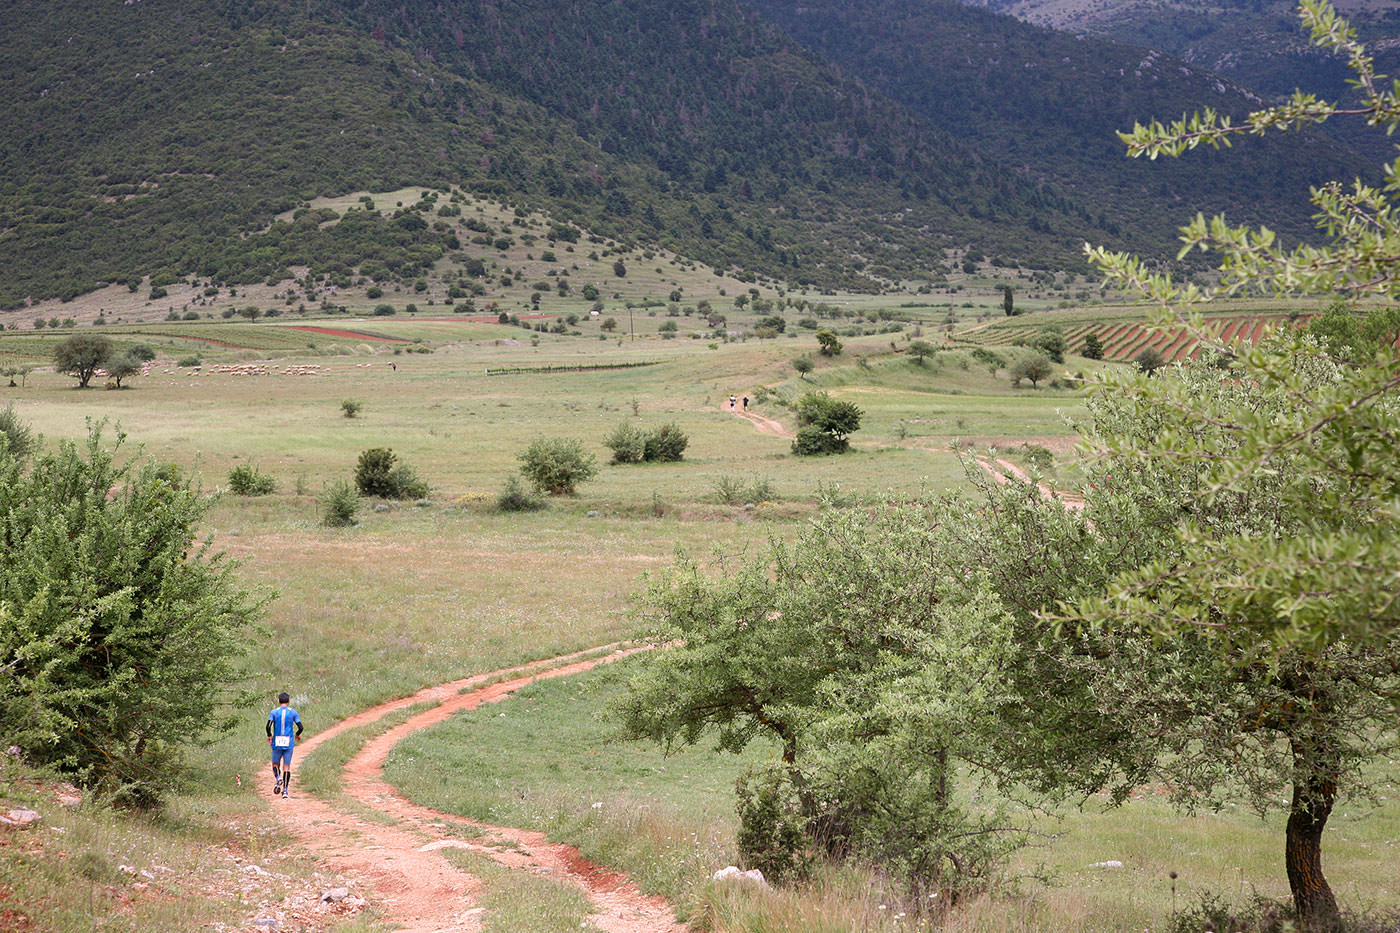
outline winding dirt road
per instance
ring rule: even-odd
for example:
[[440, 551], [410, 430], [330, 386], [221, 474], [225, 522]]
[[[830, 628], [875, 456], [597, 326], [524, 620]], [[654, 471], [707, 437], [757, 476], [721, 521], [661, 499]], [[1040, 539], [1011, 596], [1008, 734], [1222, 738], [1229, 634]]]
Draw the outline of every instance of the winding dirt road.
[[292, 800], [273, 799], [269, 778], [263, 777], [258, 790], [276, 810], [289, 831], [323, 867], [360, 878], [371, 906], [407, 933], [475, 933], [483, 928], [485, 909], [477, 905], [482, 882], [444, 859], [440, 851], [453, 847], [467, 849], [516, 870], [537, 872], [580, 888], [594, 906], [590, 927], [610, 933], [683, 933], [665, 899], [644, 895], [624, 874], [590, 863], [573, 847], [548, 841], [542, 833], [485, 824], [419, 806], [400, 796], [383, 778], [383, 766], [392, 749], [408, 734], [441, 723], [456, 712], [503, 700], [536, 680], [574, 675], [642, 650], [613, 645], [442, 684], [361, 712], [297, 745], [302, 758], [324, 742], [351, 729], [375, 723], [396, 712], [426, 702], [437, 704], [369, 740], [346, 764], [342, 773], [342, 792], [363, 809], [342, 807], [314, 796], [298, 794], [294, 773]]

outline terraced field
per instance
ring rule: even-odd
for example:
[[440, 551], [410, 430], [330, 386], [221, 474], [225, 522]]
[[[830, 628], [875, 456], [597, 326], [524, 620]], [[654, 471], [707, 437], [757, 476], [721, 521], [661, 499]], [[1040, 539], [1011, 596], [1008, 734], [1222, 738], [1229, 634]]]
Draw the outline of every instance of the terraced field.
[[[1066, 338], [1069, 352], [1082, 355], [1087, 337], [1093, 333], [1101, 341], [1105, 360], [1130, 361], [1147, 349], [1156, 349], [1168, 362], [1194, 358], [1200, 353], [1200, 340], [1183, 326], [1155, 327], [1144, 309], [1131, 307], [1106, 307], [1101, 309], [1061, 311], [1018, 317], [954, 335], [955, 341], [984, 346], [1013, 345], [1028, 339], [1047, 326], [1057, 326]], [[1304, 325], [1317, 314], [1317, 309], [1286, 303], [1250, 303], [1205, 316], [1207, 330], [1224, 342], [1257, 342], [1269, 328]]]

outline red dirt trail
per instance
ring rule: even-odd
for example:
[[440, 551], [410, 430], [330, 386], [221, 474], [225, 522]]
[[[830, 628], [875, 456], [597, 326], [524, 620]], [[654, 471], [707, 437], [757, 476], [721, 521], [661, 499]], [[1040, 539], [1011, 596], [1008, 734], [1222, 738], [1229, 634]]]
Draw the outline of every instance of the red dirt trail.
[[540, 873], [580, 888], [593, 904], [589, 927], [614, 933], [682, 933], [671, 906], [662, 898], [645, 895], [623, 874], [588, 862], [575, 847], [549, 842], [542, 833], [485, 824], [419, 806], [404, 798], [382, 778], [383, 764], [394, 747], [407, 735], [442, 722], [456, 712], [503, 700], [536, 680], [573, 675], [644, 649], [609, 646], [449, 682], [363, 711], [298, 744], [302, 756], [347, 730], [374, 723], [397, 711], [428, 701], [437, 704], [369, 740], [346, 764], [342, 773], [342, 792], [367, 812], [296, 793], [295, 768], [291, 800], [273, 799], [266, 771], [259, 790], [279, 812], [287, 828], [321, 864], [362, 878], [371, 906], [406, 933], [475, 933], [483, 928], [484, 909], [475, 905], [482, 886], [477, 878], [455, 867], [439, 853], [447, 847], [465, 848], [516, 870]]

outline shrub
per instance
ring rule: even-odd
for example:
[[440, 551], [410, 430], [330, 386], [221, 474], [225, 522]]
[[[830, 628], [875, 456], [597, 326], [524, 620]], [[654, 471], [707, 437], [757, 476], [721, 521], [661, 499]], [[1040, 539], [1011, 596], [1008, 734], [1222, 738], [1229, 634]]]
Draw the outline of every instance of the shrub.
[[650, 431], [645, 438], [643, 459], [647, 461], [676, 462], [683, 459], [683, 453], [688, 445], [688, 438], [675, 423], [668, 423]]
[[272, 476], [262, 473], [252, 464], [241, 464], [231, 469], [228, 475], [229, 488], [234, 494], [242, 496], [253, 496], [271, 494], [275, 488], [275, 481]]
[[497, 498], [496, 503], [497, 510], [503, 512], [521, 512], [538, 510], [545, 507], [545, 501], [534, 492], [524, 486], [516, 475], [512, 474], [508, 478], [505, 486]]
[[747, 483], [741, 479], [726, 475], [716, 479], [713, 484], [717, 501], [721, 504], [735, 505], [768, 501], [776, 501], [777, 496], [768, 477], [753, 476]]
[[23, 462], [37, 449], [38, 441], [29, 424], [23, 421], [16, 415], [13, 404], [0, 411], [0, 437], [4, 437], [5, 451], [18, 462]]
[[1039, 381], [1048, 377], [1053, 371], [1052, 362], [1043, 354], [1037, 350], [1019, 357], [1010, 367], [1008, 373], [1014, 386], [1019, 386], [1021, 380], [1026, 379], [1031, 381], [1034, 388]]
[[794, 406], [800, 426], [792, 447], [793, 452], [799, 455], [817, 455], [845, 452], [848, 448], [848, 435], [858, 429], [863, 412], [852, 403], [834, 399], [825, 392], [809, 392], [798, 399]]
[[401, 463], [390, 448], [370, 448], [360, 454], [355, 471], [355, 485], [361, 495], [394, 499], [412, 499], [425, 497], [429, 491], [429, 487], [408, 464]]
[[1095, 333], [1090, 333], [1085, 336], [1082, 354], [1085, 358], [1096, 360], [1103, 360], [1104, 348], [1101, 339]]
[[362, 408], [362, 403], [353, 399], [344, 399], [341, 403], [341, 409], [345, 418], [355, 418]]
[[177, 366], [182, 367], [200, 367], [202, 364], [202, 359], [196, 355], [191, 355], [180, 358], [177, 362]]
[[761, 871], [766, 879], [774, 883], [803, 879], [808, 874], [814, 862], [813, 854], [808, 845], [805, 829], [807, 822], [790, 782], [770, 768], [755, 774], [751, 770], [736, 781], [737, 808], [739, 827], [736, 837], [736, 845], [746, 864]]
[[647, 436], [640, 428], [628, 422], [624, 421], [603, 440], [604, 446], [613, 451], [612, 463], [637, 463], [644, 459]]
[[320, 500], [322, 507], [322, 524], [331, 527], [346, 527], [356, 524], [356, 516], [359, 506], [359, 496], [354, 486], [346, 480], [338, 480], [327, 489]]
[[814, 362], [811, 357], [804, 354], [792, 360], [791, 365], [801, 378], [805, 379], [807, 374], [811, 372], [815, 366]]
[[123, 457], [103, 446], [99, 428], [93, 428], [85, 443], [64, 442], [25, 471], [13, 457], [0, 457], [0, 538], [7, 542], [6, 560], [0, 562], [0, 592], [5, 594], [0, 631], [0, 716], [7, 744], [17, 745], [31, 762], [53, 766], [119, 803], [148, 807], [180, 776], [180, 746], [197, 741], [208, 730], [225, 731], [239, 721], [242, 693], [230, 685], [247, 681], [239, 663], [264, 603], [239, 587], [233, 563], [220, 560], [198, 541], [198, 527], [212, 501], [150, 461]]
[[372, 313], [376, 316], [391, 316], [396, 314], [396, 310], [391, 304], [383, 303], [375, 306]]
[[577, 485], [597, 474], [596, 458], [584, 450], [581, 442], [571, 438], [541, 438], [532, 442], [526, 450], [518, 456], [522, 464], [521, 471], [537, 491], [551, 495], [574, 495]]

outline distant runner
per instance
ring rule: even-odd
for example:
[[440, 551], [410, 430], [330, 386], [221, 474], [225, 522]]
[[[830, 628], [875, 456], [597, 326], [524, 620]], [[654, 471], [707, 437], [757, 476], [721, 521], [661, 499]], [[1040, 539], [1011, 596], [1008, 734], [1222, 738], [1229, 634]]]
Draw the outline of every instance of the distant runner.
[[284, 798], [288, 798], [293, 752], [296, 739], [300, 737], [303, 727], [298, 712], [289, 706], [289, 694], [282, 691], [278, 696], [278, 706], [270, 711], [266, 726], [266, 732], [271, 753], [272, 769], [275, 781], [274, 796], [279, 794]]
[[733, 410], [736, 408], [737, 397], [732, 394], [729, 398], [730, 409]]

